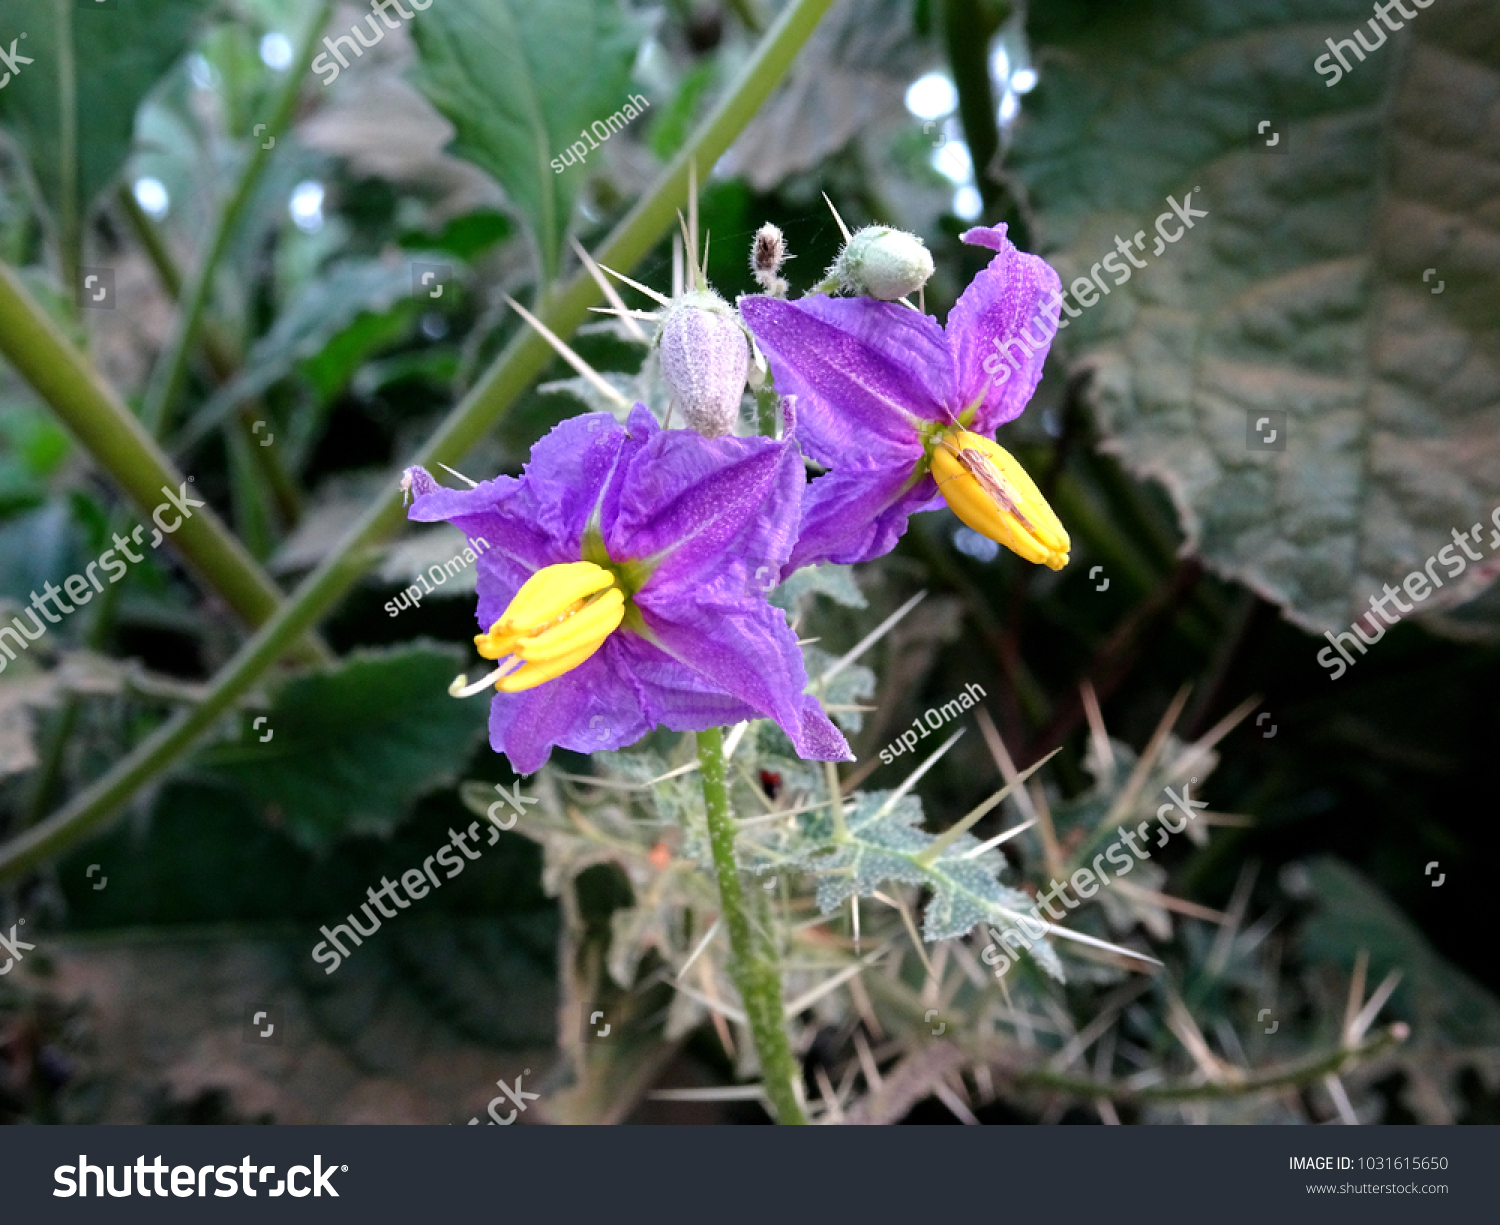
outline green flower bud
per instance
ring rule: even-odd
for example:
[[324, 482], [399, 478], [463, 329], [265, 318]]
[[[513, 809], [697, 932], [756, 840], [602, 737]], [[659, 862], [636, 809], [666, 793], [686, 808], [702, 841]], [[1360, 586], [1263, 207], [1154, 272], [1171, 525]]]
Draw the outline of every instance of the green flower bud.
[[828, 277], [842, 292], [893, 302], [920, 289], [934, 273], [932, 256], [918, 236], [886, 226], [866, 226], [853, 234], [828, 272]]
[[673, 396], [673, 402], [681, 408], [689, 426], [710, 439], [731, 432], [737, 423], [750, 365], [750, 351], [746, 335], [733, 308], [711, 290], [694, 290], [674, 299], [666, 311], [657, 335], [662, 376]]

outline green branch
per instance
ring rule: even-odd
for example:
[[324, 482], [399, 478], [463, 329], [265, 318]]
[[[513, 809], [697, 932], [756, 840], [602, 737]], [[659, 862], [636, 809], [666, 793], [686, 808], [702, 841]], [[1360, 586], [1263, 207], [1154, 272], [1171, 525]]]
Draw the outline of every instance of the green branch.
[[[226, 201], [178, 314], [178, 324], [169, 347], [159, 358], [146, 391], [141, 417], [152, 435], [160, 437], [172, 405], [180, 391], [214, 281], [214, 277], [229, 242], [270, 158], [264, 139], [252, 138], [248, 158], [230, 195]], [[285, 133], [293, 117], [303, 79], [331, 10], [331, 0], [320, 0], [305, 29], [302, 41], [273, 102], [270, 121], [266, 127], [272, 143]]]
[[1169, 1083], [1133, 1088], [1121, 1083], [1074, 1077], [1044, 1069], [1016, 1072], [1011, 1079], [1017, 1087], [1040, 1088], [1090, 1100], [1106, 1099], [1118, 1103], [1155, 1101], [1166, 1102], [1236, 1098], [1259, 1092], [1302, 1086], [1341, 1072], [1354, 1063], [1365, 1061], [1406, 1040], [1409, 1027], [1399, 1022], [1369, 1036], [1356, 1045], [1316, 1053], [1292, 1063], [1243, 1075], [1238, 1079], [1209, 1082]]
[[[399, 491], [393, 479], [388, 493], [374, 503], [327, 558], [218, 674], [201, 704], [163, 724], [102, 776], [47, 819], [0, 848], [0, 883], [59, 853], [104, 822], [134, 791], [177, 760], [261, 675], [292, 640], [311, 629], [372, 563], [376, 546], [403, 523]], [[655, 187], [614, 229], [594, 257], [619, 269], [633, 268], [675, 221], [675, 209], [686, 197], [690, 164], [713, 166], [776, 87], [832, 0], [795, 0], [782, 13], [721, 102], [665, 170]], [[423, 465], [456, 464], [546, 366], [553, 353], [545, 340], [529, 329], [513, 338], [478, 385], [457, 405], [412, 462]], [[551, 330], [565, 338], [589, 317], [587, 308], [599, 301], [597, 285], [582, 271], [538, 313]], [[5, 314], [0, 308], [0, 339], [8, 340]]]
[[740, 994], [762, 1071], [763, 1088], [781, 1124], [800, 1124], [806, 1121], [795, 1087], [799, 1072], [786, 1035], [781, 979], [775, 951], [762, 931], [758, 933], [747, 908], [734, 849], [737, 827], [729, 804], [721, 729], [715, 728], [697, 734], [700, 769], [709, 835], [720, 894], [720, 913], [731, 943], [730, 974]]
[[[175, 493], [187, 483], [136, 418], [28, 292], [10, 267], [0, 260], [0, 350], [48, 404], [89, 453], [135, 503], [148, 525], [151, 512], [165, 502], [164, 487]], [[211, 508], [199, 507], [172, 536], [172, 542], [207, 587], [219, 594], [249, 626], [264, 625], [282, 601], [282, 594]], [[326, 652], [309, 652], [310, 657], [326, 658]], [[288, 639], [281, 654], [296, 640]]]
[[[260, 445], [253, 432], [257, 412], [265, 413], [257, 399], [240, 406], [237, 427], [274, 499], [286, 525], [296, 525], [302, 513], [300, 492], [274, 452]], [[144, 212], [128, 187], [122, 185], [117, 194], [117, 203], [156, 271], [164, 291], [175, 301], [180, 298], [182, 289], [181, 273], [155, 224]], [[209, 320], [202, 324], [202, 345], [209, 365], [220, 383], [227, 383], [241, 364], [240, 356]]]

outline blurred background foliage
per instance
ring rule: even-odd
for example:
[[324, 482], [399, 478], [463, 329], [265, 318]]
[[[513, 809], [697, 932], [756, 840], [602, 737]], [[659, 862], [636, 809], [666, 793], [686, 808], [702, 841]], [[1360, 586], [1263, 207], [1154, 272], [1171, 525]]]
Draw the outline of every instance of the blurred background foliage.
[[[1060, 336], [1036, 401], [1000, 438], [1036, 473], [1075, 541], [1066, 571], [1040, 572], [964, 530], [947, 511], [919, 516], [895, 553], [854, 573], [864, 603], [814, 600], [798, 627], [839, 655], [918, 590], [929, 596], [866, 660], [878, 681], [854, 743], [858, 777], [892, 789], [906, 772], [877, 753], [920, 713], [979, 683], [1000, 738], [1022, 769], [1062, 745], [1043, 777], [1063, 838], [1091, 800], [1089, 690], [1121, 755], [1141, 753], [1184, 684], [1176, 737], [1194, 742], [1249, 697], [1261, 705], [1222, 739], [1206, 794], [1215, 810], [1251, 818], [1165, 852], [1157, 889], [1204, 912], [1111, 915], [1116, 931], [1149, 930], [1198, 1029], [1184, 1035], [1173, 992], [1082, 974], [1063, 987], [1015, 979], [1039, 1028], [993, 1022], [994, 981], [960, 982], [961, 953], [942, 954], [943, 1008], [974, 1041], [950, 1059], [897, 970], [873, 1004], [840, 994], [798, 1024], [811, 1096], [858, 1064], [850, 1039], [860, 1025], [888, 1079], [861, 1107], [872, 1120], [1333, 1119], [1341, 1103], [1318, 1076], [1249, 1101], [1149, 1101], [1150, 1078], [1190, 1076], [1192, 1033], [1231, 1065], [1294, 1064], [1329, 1044], [1349, 986], [1404, 972], [1385, 1012], [1413, 1036], [1346, 1078], [1363, 1120], [1496, 1121], [1500, 1083], [1500, 984], [1479, 877], [1500, 851], [1484, 763], [1500, 737], [1494, 561], [1439, 594], [1333, 685], [1315, 661], [1322, 637], [1500, 503], [1500, 288], [1492, 267], [1500, 15], [1483, 0], [1443, 0], [1331, 90], [1309, 65], [1369, 13], [1362, 0], [836, 0], [774, 93], [700, 185], [711, 282], [727, 297], [754, 290], [745, 251], [764, 219], [786, 231], [795, 284], [809, 285], [839, 249], [825, 191], [851, 225], [881, 220], [923, 234], [938, 263], [925, 305], [941, 319], [983, 260], [957, 238], [969, 224], [1002, 222], [1071, 280], [1189, 191], [1210, 217]], [[525, 328], [505, 297], [544, 306], [558, 279], [625, 216], [733, 83], [782, 7], [767, 0], [442, 0], [391, 30], [325, 88], [305, 62], [369, 11], [271, 0], [7, 0], [0, 33], [35, 59], [0, 92], [0, 254], [27, 295], [142, 419], [267, 575], [290, 591]], [[23, 919], [36, 950], [0, 982], [0, 1117], [16, 1121], [465, 1121], [479, 1113], [496, 1077], [535, 1068], [549, 1117], [756, 1121], [758, 1106], [649, 1101], [653, 1087], [724, 1084], [737, 1070], [716, 1027], [663, 984], [699, 897], [665, 890], [654, 797], [600, 813], [635, 850], [577, 855], [553, 824], [586, 800], [549, 774], [543, 811], [328, 978], [307, 959], [316, 929], [355, 908], [370, 883], [416, 865], [514, 778], [484, 742], [484, 708], [443, 694], [474, 633], [471, 571], [393, 619], [385, 601], [463, 546], [448, 528], [404, 531], [319, 628], [340, 661], [308, 675], [272, 671], [177, 769], [136, 792], [118, 823], [0, 890], [0, 930]], [[208, 685], [246, 633], [222, 597], [168, 547], [9, 663], [0, 679], [0, 834], [14, 838], [53, 812]], [[0, 363], [0, 611], [7, 619], [145, 518], [14, 363]], [[474, 477], [517, 471], [534, 439], [580, 407], [556, 360], [459, 465]], [[984, 736], [971, 733], [919, 785], [925, 814], [945, 828], [1000, 785]], [[1090, 1057], [1095, 1079], [1140, 1081], [1111, 1106], [1070, 1083], [1056, 1053], [1098, 1016], [1115, 1027]], [[645, 115], [560, 176], [545, 163], [634, 92], [651, 100]], [[628, 999], [628, 1040], [584, 1058], [572, 1018], [583, 1000]], [[640, 356], [610, 325], [591, 324], [572, 343], [597, 368], [632, 377]], [[1246, 412], [1288, 413], [1285, 453], [1247, 451]], [[1006, 845], [1016, 882], [1045, 880], [1045, 846], [1023, 839]], [[245, 1041], [248, 1008], [282, 1009], [284, 1044]], [[80, 309], [83, 269], [113, 272], [113, 309]], [[671, 282], [666, 238], [630, 274], [661, 289]], [[1285, 152], [1256, 147], [1257, 116], [1286, 132]], [[441, 297], [418, 291], [412, 265], [443, 268]], [[1217, 933], [1258, 932], [1232, 962]], [[1009, 804], [975, 831], [987, 837], [1015, 818]], [[1283, 1021], [1275, 1038], [1250, 1018], [1267, 1006]]]

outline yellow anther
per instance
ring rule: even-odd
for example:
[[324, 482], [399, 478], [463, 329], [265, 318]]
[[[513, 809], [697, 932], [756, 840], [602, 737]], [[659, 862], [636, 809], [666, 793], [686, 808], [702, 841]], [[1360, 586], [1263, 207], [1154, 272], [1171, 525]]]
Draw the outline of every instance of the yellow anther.
[[511, 693], [527, 690], [566, 673], [592, 656], [623, 620], [625, 598], [609, 571], [588, 561], [547, 566], [525, 582], [502, 615], [487, 633], [475, 636], [476, 649], [483, 658], [502, 661], [502, 666], [478, 683], [449, 690], [457, 695], [476, 692], [493, 680], [496, 689]]
[[933, 454], [932, 472], [949, 507], [969, 528], [1007, 547], [1029, 561], [1059, 570], [1069, 562], [1070, 538], [1031, 478], [1008, 452], [992, 440], [953, 426], [942, 433]]

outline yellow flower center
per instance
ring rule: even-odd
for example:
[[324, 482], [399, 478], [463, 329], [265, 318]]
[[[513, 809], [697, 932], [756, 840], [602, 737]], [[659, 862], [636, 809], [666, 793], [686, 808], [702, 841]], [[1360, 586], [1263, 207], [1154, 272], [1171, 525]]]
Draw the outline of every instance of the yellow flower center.
[[547, 566], [524, 582], [505, 611], [486, 633], [475, 636], [477, 652], [486, 659], [503, 661], [498, 669], [469, 686], [460, 676], [449, 689], [456, 696], [469, 696], [492, 684], [499, 691], [513, 693], [528, 690], [564, 674], [591, 658], [624, 618], [625, 599], [611, 571], [588, 561]]
[[1027, 560], [1059, 571], [1069, 562], [1070, 537], [1028, 474], [1024, 471], [1014, 457], [992, 440], [954, 425], [941, 432], [932, 455], [932, 473], [949, 507], [970, 528], [1010, 549]]

